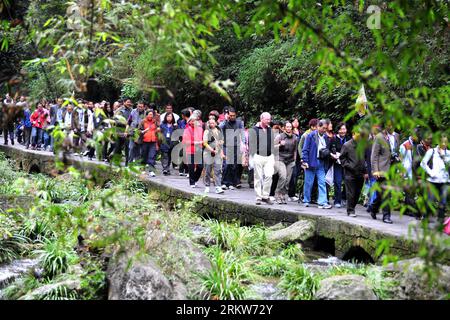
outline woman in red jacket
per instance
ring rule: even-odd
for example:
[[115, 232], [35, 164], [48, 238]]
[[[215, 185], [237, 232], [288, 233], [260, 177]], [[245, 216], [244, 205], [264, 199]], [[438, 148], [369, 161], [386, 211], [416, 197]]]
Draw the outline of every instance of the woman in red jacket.
[[157, 133], [160, 129], [156, 120], [154, 116], [153, 112], [150, 111], [141, 123], [140, 127], [142, 138], [142, 151], [144, 163], [149, 166], [149, 176], [154, 178], [155, 174], [155, 170], [157, 150], [157, 144], [158, 142]]
[[31, 134], [32, 142], [31, 149], [33, 149], [40, 150], [40, 146], [42, 142], [43, 130], [43, 128], [46, 124], [48, 114], [44, 109], [43, 104], [39, 103], [36, 110], [31, 115], [30, 119], [32, 126], [32, 130]]
[[189, 178], [190, 186], [193, 188], [197, 187], [197, 183], [201, 175], [203, 168], [202, 154], [203, 136], [203, 130], [201, 125], [196, 116], [192, 115], [189, 119], [186, 127], [184, 131], [182, 140], [184, 147], [186, 158], [186, 162], [188, 165]]

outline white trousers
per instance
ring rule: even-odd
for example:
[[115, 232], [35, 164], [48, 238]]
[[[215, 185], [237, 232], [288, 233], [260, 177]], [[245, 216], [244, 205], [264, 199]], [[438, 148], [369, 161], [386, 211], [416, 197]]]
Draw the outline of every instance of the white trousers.
[[272, 182], [272, 177], [274, 173], [274, 168], [275, 162], [273, 154], [269, 156], [262, 156], [255, 154], [254, 157], [254, 186], [256, 194], [257, 199], [268, 199], [270, 194], [270, 190]]

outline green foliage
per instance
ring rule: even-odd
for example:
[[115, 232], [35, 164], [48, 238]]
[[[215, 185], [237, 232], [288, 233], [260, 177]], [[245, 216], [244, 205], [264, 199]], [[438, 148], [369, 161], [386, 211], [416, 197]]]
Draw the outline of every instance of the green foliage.
[[0, 264], [3, 263], [10, 262], [22, 256], [29, 248], [29, 239], [25, 237], [18, 234], [14, 234], [5, 238], [0, 238]]
[[42, 243], [55, 237], [55, 233], [52, 229], [51, 225], [47, 221], [34, 218], [29, 218], [24, 220], [22, 227], [21, 226], [20, 234], [33, 241], [38, 243]]
[[201, 275], [202, 283], [202, 290], [201, 294], [205, 299], [222, 300], [226, 299], [231, 300], [243, 299], [245, 296], [245, 289], [241, 282], [247, 278], [247, 273], [241, 261], [231, 252], [224, 252], [218, 247], [214, 247], [208, 251], [211, 258], [212, 269], [205, 275]]
[[39, 297], [39, 300], [78, 300], [78, 294], [76, 290], [70, 289], [69, 289], [65, 286], [58, 286], [52, 290], [48, 293]]
[[40, 263], [41, 266], [44, 270], [44, 276], [51, 279], [60, 274], [64, 273], [68, 270], [69, 266], [73, 264], [77, 261], [77, 256], [69, 244], [62, 241], [65, 239], [59, 239], [56, 241], [47, 241], [43, 249], [41, 250], [36, 250], [35, 253], [39, 255]]
[[271, 257], [262, 257], [256, 261], [254, 268], [255, 272], [262, 276], [275, 277], [281, 277], [284, 273], [295, 265], [295, 262], [283, 256], [275, 256]]
[[124, 84], [121, 90], [121, 96], [125, 98], [126, 97], [131, 99], [135, 101], [140, 97], [140, 92], [138, 88], [134, 85], [131, 83], [127, 83], [125, 84]]
[[282, 256], [286, 258], [295, 260], [299, 262], [304, 262], [305, 260], [305, 255], [300, 244], [289, 244], [286, 248], [282, 250], [281, 255]]
[[85, 269], [86, 271], [82, 277], [81, 286], [80, 299], [85, 300], [100, 300], [105, 298], [106, 294], [106, 289], [107, 285], [106, 278], [106, 272], [100, 269], [100, 267], [93, 264]]
[[282, 277], [279, 285], [288, 295], [290, 299], [299, 300], [309, 300], [313, 299], [314, 295], [317, 290], [319, 286], [319, 278], [314, 274], [306, 267], [302, 265], [298, 265], [293, 268], [285, 272]]
[[41, 284], [37, 278], [31, 273], [27, 273], [26, 275], [5, 288], [3, 293], [5, 298], [9, 300], [16, 300], [30, 291], [39, 287]]
[[206, 222], [206, 224], [209, 228], [212, 234], [216, 239], [218, 244], [225, 250], [231, 250], [239, 254], [245, 254], [260, 255], [264, 254], [266, 250], [270, 250], [270, 247], [276, 246], [278, 244], [270, 244], [267, 239], [266, 229], [255, 226], [250, 227], [244, 226], [240, 227], [239, 223], [232, 223], [220, 222], [216, 220], [211, 220]]

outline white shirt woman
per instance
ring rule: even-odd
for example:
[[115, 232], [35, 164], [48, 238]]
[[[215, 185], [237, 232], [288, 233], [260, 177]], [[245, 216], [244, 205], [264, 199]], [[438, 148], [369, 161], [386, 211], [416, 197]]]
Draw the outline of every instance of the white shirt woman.
[[[434, 148], [427, 151], [424, 157], [421, 162], [421, 166], [426, 172], [429, 176], [427, 180], [432, 183], [441, 183], [441, 184], [450, 182], [449, 175], [448, 171], [446, 167], [450, 162], [450, 151], [446, 149], [442, 149], [439, 145]], [[432, 157], [432, 165], [430, 169], [429, 162]]]

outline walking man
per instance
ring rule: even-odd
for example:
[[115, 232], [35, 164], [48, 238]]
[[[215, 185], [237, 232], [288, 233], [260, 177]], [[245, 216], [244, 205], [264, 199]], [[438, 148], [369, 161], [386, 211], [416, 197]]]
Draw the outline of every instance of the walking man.
[[322, 119], [318, 123], [317, 130], [314, 131], [307, 136], [302, 151], [303, 166], [305, 169], [304, 202], [306, 207], [309, 207], [311, 200], [311, 193], [315, 177], [317, 177], [319, 193], [318, 200], [318, 208], [323, 209], [330, 209], [332, 205], [328, 205], [325, 176], [325, 172], [330, 154], [329, 147], [329, 140], [326, 134], [328, 127], [328, 122]]
[[358, 133], [354, 131], [351, 140], [343, 144], [339, 158], [344, 172], [344, 179], [347, 202], [347, 216], [356, 217], [355, 208], [357, 204], [364, 184], [364, 180], [368, 178], [368, 174], [366, 165], [364, 152], [357, 152], [357, 144], [363, 139], [367, 140], [367, 135], [364, 133]]
[[[384, 130], [376, 135], [373, 144], [371, 156], [371, 163], [373, 175], [374, 177], [380, 185], [382, 190], [377, 196], [372, 206], [371, 217], [375, 219], [381, 204], [385, 201], [387, 196], [386, 191], [386, 175], [390, 168], [392, 162], [397, 161], [398, 156], [395, 152], [395, 140], [386, 128]], [[392, 224], [390, 208], [387, 204], [383, 209], [383, 223]]]
[[273, 202], [269, 199], [272, 181], [272, 177], [274, 173], [275, 158], [273, 152], [274, 145], [273, 138], [273, 133], [270, 127], [271, 115], [267, 112], [263, 112], [260, 117], [260, 121], [258, 125], [254, 126], [249, 135], [249, 152], [253, 155], [254, 167], [254, 186], [256, 194], [256, 204], [259, 205], [263, 202], [272, 206]]

